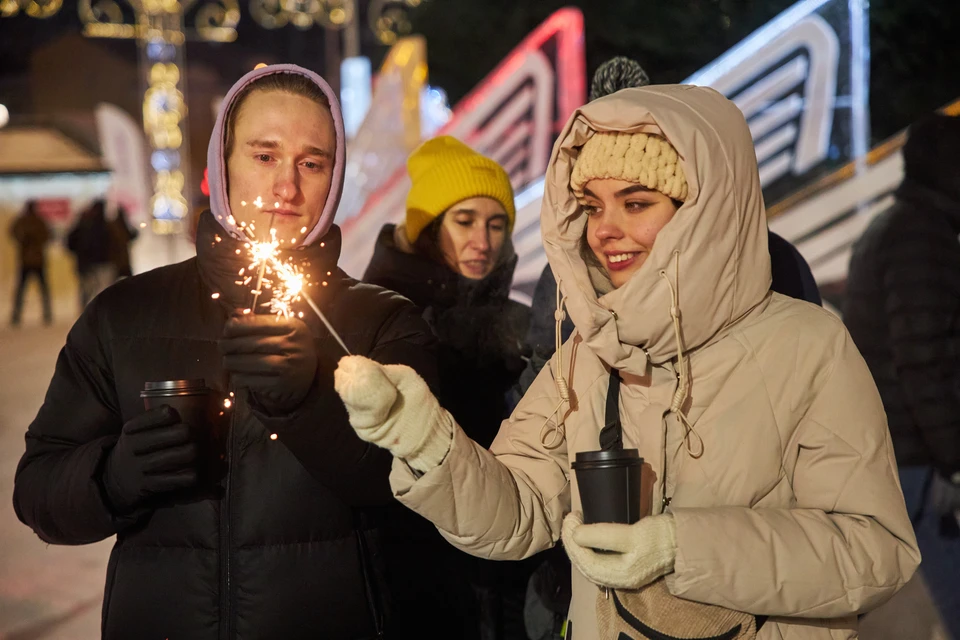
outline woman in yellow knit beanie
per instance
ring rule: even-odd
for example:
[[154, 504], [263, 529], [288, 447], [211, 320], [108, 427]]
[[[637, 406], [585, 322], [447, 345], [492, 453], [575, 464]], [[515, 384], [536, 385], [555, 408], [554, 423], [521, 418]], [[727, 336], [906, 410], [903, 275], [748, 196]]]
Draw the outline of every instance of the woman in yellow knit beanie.
[[[438, 336], [441, 389], [437, 390], [443, 406], [454, 414], [473, 439], [484, 446], [490, 446], [502, 420], [510, 413], [507, 395], [526, 365], [520, 350], [529, 325], [529, 307], [508, 298], [517, 261], [510, 238], [515, 222], [514, 195], [507, 172], [499, 165], [453, 137], [441, 136], [425, 142], [408, 158], [407, 167], [411, 182], [403, 224], [385, 226], [378, 237], [372, 259], [364, 275], [364, 281], [397, 291], [419, 305]], [[476, 559], [455, 551], [438, 538], [430, 525], [423, 521], [438, 546], [419, 564], [411, 557], [410, 575], [421, 575], [425, 565], [449, 571], [434, 590], [461, 609], [462, 623], [444, 635], [451, 638], [473, 638], [481, 627], [495, 629], [496, 638], [525, 637], [522, 616], [526, 584], [537, 559], [524, 563], [498, 563]], [[462, 584], [450, 586], [450, 576], [459, 576]], [[412, 609], [401, 614], [417, 617]], [[431, 596], [418, 601], [434, 601]]]
[[515, 211], [513, 191], [506, 171], [494, 161], [478, 153], [451, 136], [441, 136], [423, 143], [410, 157], [407, 164], [412, 186], [407, 199], [405, 223], [398, 228], [398, 245], [409, 251], [413, 249], [429, 257], [442, 260], [450, 269], [469, 279], [481, 279], [489, 274], [502, 259], [510, 257], [509, 238], [515, 219]]

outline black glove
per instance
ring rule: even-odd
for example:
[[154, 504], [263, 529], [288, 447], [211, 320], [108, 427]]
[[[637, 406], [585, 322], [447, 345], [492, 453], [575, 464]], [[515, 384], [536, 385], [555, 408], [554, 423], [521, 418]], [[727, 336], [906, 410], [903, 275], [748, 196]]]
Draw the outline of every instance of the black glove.
[[149, 497], [194, 486], [198, 478], [196, 466], [198, 448], [191, 435], [189, 426], [181, 423], [178, 413], [169, 406], [162, 406], [143, 413], [124, 424], [119, 440], [107, 456], [102, 475], [102, 484], [112, 508], [118, 513], [127, 512]]
[[229, 372], [235, 386], [248, 388], [256, 403], [269, 414], [280, 415], [291, 413], [300, 406], [313, 386], [318, 366], [318, 359], [314, 339], [307, 325], [300, 320], [279, 318], [271, 315], [236, 314], [227, 321], [219, 344], [225, 370]]
[[935, 471], [929, 496], [931, 506], [939, 517], [939, 533], [944, 539], [955, 540], [960, 538], [960, 472], [955, 473], [949, 478]]

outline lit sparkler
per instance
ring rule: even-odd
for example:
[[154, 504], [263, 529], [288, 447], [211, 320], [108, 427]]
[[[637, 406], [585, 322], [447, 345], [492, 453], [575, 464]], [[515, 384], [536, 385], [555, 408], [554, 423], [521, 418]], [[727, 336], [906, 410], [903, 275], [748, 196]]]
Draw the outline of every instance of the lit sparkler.
[[[301, 300], [305, 301], [318, 317], [345, 352], [351, 354], [344, 342], [325, 316], [306, 291], [306, 280], [309, 276], [303, 273], [300, 268], [291, 261], [281, 259], [279, 251], [280, 246], [273, 223], [273, 215], [271, 215], [268, 241], [258, 240], [255, 234], [255, 226], [242, 223], [238, 225], [248, 240], [245, 246], [252, 261], [248, 267], [240, 269], [238, 274], [242, 279], [236, 282], [240, 285], [248, 285], [254, 277], [248, 274], [257, 268], [257, 280], [253, 292], [253, 303], [247, 313], [256, 308], [258, 298], [264, 289], [270, 289], [272, 294], [270, 300], [262, 304], [278, 317], [303, 317], [303, 312], [295, 312], [294, 305]], [[253, 203], [258, 208], [263, 208], [262, 198], [258, 197]], [[300, 233], [307, 231], [304, 226]]]

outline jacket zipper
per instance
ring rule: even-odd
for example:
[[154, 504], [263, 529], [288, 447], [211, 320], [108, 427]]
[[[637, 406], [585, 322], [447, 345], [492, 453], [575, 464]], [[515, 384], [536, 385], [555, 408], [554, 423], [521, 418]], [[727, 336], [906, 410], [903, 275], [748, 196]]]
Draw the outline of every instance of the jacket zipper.
[[224, 493], [220, 513], [219, 544], [221, 573], [220, 588], [220, 640], [229, 640], [232, 632], [230, 621], [231, 612], [230, 599], [231, 582], [230, 571], [230, 496], [234, 438], [234, 420], [236, 413], [236, 407], [230, 415], [226, 440], [225, 453], [226, 472]]
[[665, 513], [667, 508], [671, 502], [671, 498], [667, 496], [668, 488], [667, 484], [668, 480], [667, 465], [668, 456], [666, 448], [667, 444], [669, 427], [667, 422], [670, 418], [671, 414], [669, 410], [661, 417], [662, 425], [662, 439], [661, 443], [662, 461], [661, 499], [660, 514]]
[[376, 638], [381, 639], [384, 637], [383, 626], [383, 616], [380, 605], [378, 593], [371, 575], [371, 568], [369, 565], [369, 554], [365, 540], [362, 514], [355, 518], [355, 532], [357, 536], [361, 567], [367, 597], [374, 624], [376, 634]]

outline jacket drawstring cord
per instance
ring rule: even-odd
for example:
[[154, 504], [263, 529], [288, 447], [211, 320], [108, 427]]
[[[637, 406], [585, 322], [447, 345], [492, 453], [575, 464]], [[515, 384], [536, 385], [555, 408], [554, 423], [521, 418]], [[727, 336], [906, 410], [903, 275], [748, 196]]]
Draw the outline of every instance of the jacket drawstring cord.
[[[558, 361], [558, 367], [554, 376], [555, 382], [560, 399], [555, 408], [545, 420], [540, 431], [540, 442], [547, 449], [554, 449], [560, 446], [565, 439], [564, 418], [560, 411], [565, 402], [569, 404], [570, 398], [567, 382], [563, 374], [562, 337], [562, 323], [566, 316], [563, 307], [567, 297], [561, 295], [560, 280], [557, 284], [555, 319], [555, 351]], [[551, 427], [551, 421], [554, 416], [558, 416], [559, 420], [555, 426]], [[552, 431], [552, 436], [548, 442], [547, 437]]]
[[[685, 430], [684, 443], [687, 453], [694, 458], [700, 458], [704, 451], [704, 443], [683, 411], [683, 405], [689, 396], [690, 385], [688, 361], [684, 354], [681, 336], [679, 297], [679, 265], [680, 251], [674, 251], [675, 262], [676, 266], [675, 273], [676, 287], [670, 280], [665, 270], [660, 270], [659, 276], [665, 280], [670, 289], [672, 302], [670, 311], [676, 343], [678, 362], [678, 386], [673, 398], [669, 411], [677, 415]], [[691, 434], [699, 443], [699, 448], [694, 448], [691, 438]]]

